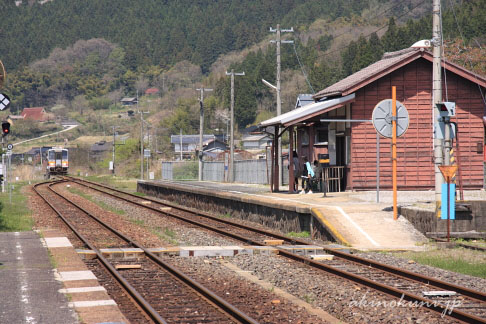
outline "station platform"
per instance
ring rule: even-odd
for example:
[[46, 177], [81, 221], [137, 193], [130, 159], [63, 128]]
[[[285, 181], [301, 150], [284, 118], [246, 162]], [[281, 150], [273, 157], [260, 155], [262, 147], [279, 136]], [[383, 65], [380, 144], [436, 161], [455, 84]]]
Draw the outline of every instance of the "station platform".
[[78, 318], [74, 310], [68, 306], [67, 296], [59, 292], [63, 285], [55, 277], [55, 272], [51, 263], [46, 249], [41, 242], [39, 235], [34, 232], [6, 232], [0, 234], [0, 289], [2, 297], [0, 301], [0, 323], [78, 323]]
[[[141, 184], [146, 188], [151, 186], [160, 187], [201, 195], [214, 196], [235, 201], [265, 206], [278, 209], [291, 210], [301, 213], [308, 213], [313, 215], [314, 219], [324, 225], [338, 243], [360, 250], [420, 250], [427, 240], [405, 217], [400, 217], [396, 220], [393, 219], [392, 202], [392, 193], [388, 191], [380, 191], [380, 202], [376, 203], [376, 191], [362, 192], [339, 192], [327, 193], [326, 197], [321, 193], [295, 194], [288, 193], [287, 188], [282, 188], [281, 192], [270, 192], [269, 186], [261, 185], [189, 181], [139, 181], [139, 189]], [[422, 191], [418, 192], [398, 192], [398, 204], [404, 206], [423, 203], [425, 209], [434, 205], [429, 202], [434, 199], [433, 191]]]
[[116, 304], [108, 295], [105, 289], [99, 285], [97, 278], [86, 267], [67, 238], [55, 230], [45, 230], [41, 233], [35, 232], [10, 232], [0, 233], [0, 291], [2, 292], [0, 300], [0, 323], [60, 323], [67, 324], [84, 323], [88, 324], [103, 323], [115, 323], [119, 324], [128, 323]]

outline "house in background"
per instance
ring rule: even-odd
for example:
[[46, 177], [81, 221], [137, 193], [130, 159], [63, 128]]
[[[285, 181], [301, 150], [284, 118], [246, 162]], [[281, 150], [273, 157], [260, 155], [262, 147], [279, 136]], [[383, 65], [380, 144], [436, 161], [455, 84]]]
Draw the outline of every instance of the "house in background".
[[296, 104], [294, 109], [296, 109], [315, 102], [312, 94], [299, 94], [297, 98]]
[[241, 145], [244, 150], [264, 150], [267, 146], [271, 144], [272, 140], [272, 139], [269, 134], [263, 133], [255, 133], [257, 134], [252, 134], [244, 135], [241, 140]]
[[[199, 135], [171, 135], [171, 142], [174, 146], [174, 158], [179, 159], [182, 153], [182, 159], [187, 159], [192, 157], [196, 152], [199, 146]], [[203, 146], [208, 143], [216, 140], [216, 135], [203, 135]]]
[[120, 100], [122, 105], [127, 106], [136, 105], [138, 103], [137, 98], [133, 97], [126, 97]]
[[157, 88], [147, 88], [149, 89], [145, 90], [145, 95], [150, 96], [155, 96], [159, 94], [159, 89]]
[[34, 107], [32, 108], [24, 108], [21, 114], [22, 118], [27, 120], [44, 121], [48, 120], [48, 115], [43, 107]]

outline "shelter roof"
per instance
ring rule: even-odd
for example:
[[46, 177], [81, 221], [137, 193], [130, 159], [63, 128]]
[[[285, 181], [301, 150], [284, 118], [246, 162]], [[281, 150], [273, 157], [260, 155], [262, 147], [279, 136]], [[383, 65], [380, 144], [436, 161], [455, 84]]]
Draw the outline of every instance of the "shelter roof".
[[[407, 48], [400, 51], [385, 53], [382, 59], [355, 73], [320, 91], [312, 97], [316, 100], [319, 100], [327, 97], [340, 96], [344, 96], [354, 92], [372, 82], [420, 58], [423, 58], [431, 62], [433, 61], [433, 56], [430, 52], [426, 51], [422, 48]], [[446, 61], [442, 61], [442, 67], [448, 70], [484, 87], [486, 87], [486, 78], [472, 72], [456, 64]]]
[[260, 123], [260, 127], [264, 127], [276, 125], [290, 126], [326, 112], [337, 108], [343, 106], [347, 103], [353, 101], [355, 97], [354, 93], [343, 97], [330, 99], [306, 105], [302, 107], [293, 110], [281, 115], [272, 118]]

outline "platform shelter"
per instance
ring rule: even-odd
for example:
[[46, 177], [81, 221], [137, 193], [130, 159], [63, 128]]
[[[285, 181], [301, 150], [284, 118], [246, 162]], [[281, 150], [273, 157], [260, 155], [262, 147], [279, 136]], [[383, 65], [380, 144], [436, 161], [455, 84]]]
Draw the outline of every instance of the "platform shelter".
[[[385, 53], [381, 60], [320, 91], [312, 97], [315, 102], [262, 122], [260, 126], [274, 134], [274, 144], [284, 132], [288, 132], [290, 141], [289, 154], [292, 161], [294, 149], [301, 160], [305, 154], [311, 162], [318, 159], [319, 154], [329, 153], [330, 168], [337, 170], [336, 175], [339, 190], [367, 190], [377, 188], [377, 166], [379, 164], [381, 188], [390, 189], [392, 185], [391, 140], [378, 136], [371, 122], [373, 110], [376, 104], [385, 99], [391, 99], [391, 88], [396, 85], [397, 99], [407, 108], [409, 116], [408, 131], [397, 140], [398, 164], [398, 190], [434, 189], [433, 139], [434, 125], [432, 103], [432, 54], [423, 49], [408, 48], [397, 52]], [[455, 163], [459, 163], [460, 177], [464, 188], [482, 188], [485, 180], [484, 163], [485, 126], [483, 122], [486, 109], [486, 78], [450, 62], [443, 61], [443, 100], [456, 102], [456, 116], [451, 119], [459, 127], [453, 144]], [[278, 190], [278, 169], [275, 156], [277, 150], [273, 148], [273, 192]], [[293, 185], [293, 169], [289, 168], [290, 189]]]

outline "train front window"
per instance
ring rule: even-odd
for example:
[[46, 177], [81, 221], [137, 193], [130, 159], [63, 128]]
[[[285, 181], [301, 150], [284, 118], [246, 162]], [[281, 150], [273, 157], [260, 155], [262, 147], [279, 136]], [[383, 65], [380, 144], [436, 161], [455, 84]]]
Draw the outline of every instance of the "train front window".
[[62, 158], [63, 160], [67, 160], [68, 158], [68, 151], [66, 150], [67, 151], [62, 151]]
[[50, 160], [54, 160], [55, 156], [55, 152], [53, 151], [49, 151], [48, 154], [48, 159]]
[[62, 153], [60, 152], [55, 152], [55, 159], [57, 160], [61, 160], [62, 156]]

